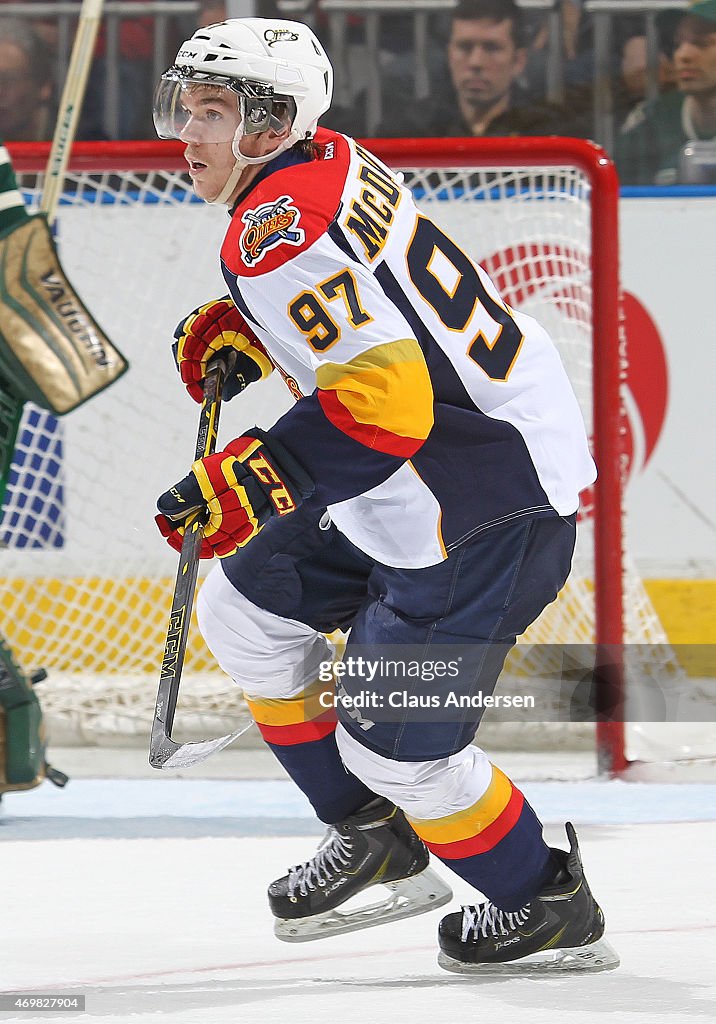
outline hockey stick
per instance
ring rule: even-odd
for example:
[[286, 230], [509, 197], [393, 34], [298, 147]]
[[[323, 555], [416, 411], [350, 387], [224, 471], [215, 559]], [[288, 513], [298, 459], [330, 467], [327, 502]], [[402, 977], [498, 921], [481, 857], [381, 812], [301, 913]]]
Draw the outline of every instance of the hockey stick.
[[[163, 658], [150, 743], [149, 762], [156, 769], [186, 767], [200, 762], [230, 744], [252, 725], [251, 719], [235, 731], [223, 736], [208, 740], [177, 743], [171, 736], [186, 648], [197, 577], [204, 522], [198, 513], [193, 520], [187, 522], [181, 549]], [[215, 450], [224, 378], [230, 370], [220, 358], [216, 358], [210, 365], [204, 380], [204, 395], [200, 415], [195, 454], [195, 461], [212, 454]]]
[[50, 226], [54, 220], [82, 105], [98, 29], [102, 14], [103, 0], [83, 0], [69, 65], [64, 85], [50, 154], [46, 171], [40, 210], [46, 214]]

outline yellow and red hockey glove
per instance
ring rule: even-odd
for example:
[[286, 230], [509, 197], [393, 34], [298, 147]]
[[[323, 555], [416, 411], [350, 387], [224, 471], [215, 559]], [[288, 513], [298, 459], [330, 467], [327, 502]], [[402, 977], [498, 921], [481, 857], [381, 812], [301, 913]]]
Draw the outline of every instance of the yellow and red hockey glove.
[[[159, 514], [155, 517], [155, 521], [162, 536], [166, 539], [168, 544], [175, 550], [180, 552], [182, 547], [185, 530], [185, 521], [172, 521], [163, 514]], [[199, 557], [202, 559], [208, 559], [213, 558], [215, 553], [210, 543], [203, 538], [201, 544], [199, 551]], [[205, 505], [201, 504], [200, 508], [205, 510]]]
[[205, 377], [208, 363], [221, 349], [232, 348], [238, 353], [233, 373], [225, 380], [222, 397], [228, 401], [251, 383], [269, 376], [273, 369], [273, 365], [263, 346], [229, 296], [208, 302], [195, 310], [180, 322], [174, 333], [173, 354], [182, 379], [190, 395], [197, 403], [201, 403], [203, 398], [202, 382]]
[[207, 509], [207, 516], [200, 556], [204, 558], [214, 555], [225, 557], [234, 553], [252, 539], [272, 516], [289, 514], [313, 491], [314, 485], [305, 472], [284, 447], [254, 427], [250, 434], [235, 439], [222, 451], [195, 462], [189, 475], [159, 497], [157, 505], [160, 514], [156, 518], [160, 531], [171, 546], [180, 549], [186, 519], [198, 511]]

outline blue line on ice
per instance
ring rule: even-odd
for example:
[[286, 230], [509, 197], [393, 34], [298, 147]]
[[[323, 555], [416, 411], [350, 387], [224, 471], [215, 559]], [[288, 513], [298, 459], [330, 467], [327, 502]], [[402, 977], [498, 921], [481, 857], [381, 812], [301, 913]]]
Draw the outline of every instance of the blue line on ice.
[[[73, 780], [63, 791], [46, 784], [31, 792], [4, 795], [0, 815], [0, 826], [10, 824], [13, 817], [36, 818], [130, 819], [165, 817], [200, 819], [313, 819], [313, 812], [305, 797], [287, 780], [91, 780]], [[537, 782], [520, 784], [524, 792], [545, 823], [557, 823], [569, 819], [586, 824], [605, 825], [716, 820], [716, 784], [644, 784], [613, 781], [582, 781], [578, 782]]]

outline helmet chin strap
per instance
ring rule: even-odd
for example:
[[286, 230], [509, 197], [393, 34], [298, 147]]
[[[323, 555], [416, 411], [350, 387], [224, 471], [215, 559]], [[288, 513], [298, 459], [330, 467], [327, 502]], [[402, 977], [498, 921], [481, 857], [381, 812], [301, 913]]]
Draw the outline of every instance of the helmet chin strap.
[[247, 164], [247, 163], [242, 157], [235, 160], [234, 166], [219, 194], [213, 199], [206, 201], [212, 205], [218, 205], [227, 204], [236, 188], [241, 175]]
[[293, 145], [298, 139], [294, 132], [289, 132], [285, 139], [274, 149], [268, 153], [258, 157], [245, 156], [241, 151], [240, 145], [241, 137], [235, 137], [232, 147], [232, 151], [237, 159], [243, 161], [245, 165], [261, 165], [269, 162]]
[[291, 131], [285, 140], [269, 153], [259, 157], [248, 157], [243, 155], [240, 150], [240, 127], [232, 144], [232, 151], [235, 157], [235, 164], [220, 193], [212, 200], [206, 200], [213, 205], [228, 204], [240, 178], [242, 172], [247, 166], [260, 165], [267, 163], [294, 144], [296, 137]]
[[291, 130], [284, 140], [277, 145], [276, 150], [272, 150], [261, 157], [245, 157], [241, 150], [242, 129], [240, 124], [231, 146], [231, 151], [234, 155], [236, 162], [216, 199], [206, 200], [213, 206], [227, 205], [241, 177], [242, 172], [245, 168], [267, 163], [286, 151], [298, 138]]

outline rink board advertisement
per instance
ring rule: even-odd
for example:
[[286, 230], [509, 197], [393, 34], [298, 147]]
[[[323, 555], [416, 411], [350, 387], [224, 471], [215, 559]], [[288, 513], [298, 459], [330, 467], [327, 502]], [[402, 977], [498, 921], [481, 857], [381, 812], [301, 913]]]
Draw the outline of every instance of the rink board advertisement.
[[[55, 456], [49, 469], [55, 526], [38, 541], [22, 541], [21, 523], [10, 545], [24, 547], [23, 560], [11, 573], [54, 575], [80, 572], [94, 554], [106, 554], [108, 533], [129, 532], [136, 540], [137, 563], [124, 552], [118, 573], [172, 572], [173, 557], [154, 536], [155, 496], [187, 471], [194, 443], [196, 408], [179, 383], [169, 347], [177, 321], [197, 304], [226, 292], [218, 267], [218, 251], [227, 223], [225, 211], [192, 204], [179, 207], [63, 209], [60, 224], [60, 247], [68, 275], [102, 327], [127, 356], [132, 368], [123, 380], [54, 427], [48, 448]], [[715, 256], [714, 199], [626, 199], [621, 202], [622, 268], [630, 365], [627, 402], [631, 448], [628, 495], [628, 546], [643, 577], [709, 581], [716, 577], [712, 514], [716, 498], [713, 474], [706, 470], [714, 429], [712, 391], [714, 375], [713, 317], [705, 314]], [[478, 218], [464, 218], [464, 204], [432, 201], [426, 210], [494, 274], [503, 254], [522, 244], [558, 249], [561, 239], [549, 237], [522, 212], [515, 218], [484, 205]], [[255, 423], [267, 427], [294, 401], [276, 374], [269, 381], [256, 385], [224, 410], [221, 435], [227, 440]], [[570, 337], [588, 332], [588, 319], [576, 295], [557, 313], [543, 302], [545, 290], [556, 285], [526, 282], [508, 301], [541, 320], [554, 336], [559, 336], [566, 320]], [[132, 497], [115, 523], [101, 515], [91, 527], [75, 506], [91, 507], [96, 493], [110, 493], [119, 486]], [[562, 354], [589, 422], [587, 390], [590, 366], [567, 345]], [[141, 448], [103, 432], [102, 424], [127, 423], [127, 439], [144, 420]], [[104, 262], [87, 261], [84, 242], [88, 233], [108, 239]], [[588, 289], [588, 261], [578, 268]], [[2, 527], [6, 532], [14, 512], [11, 506]], [[587, 239], [587, 221], [577, 227]], [[565, 201], [564, 217], [575, 215]]]

